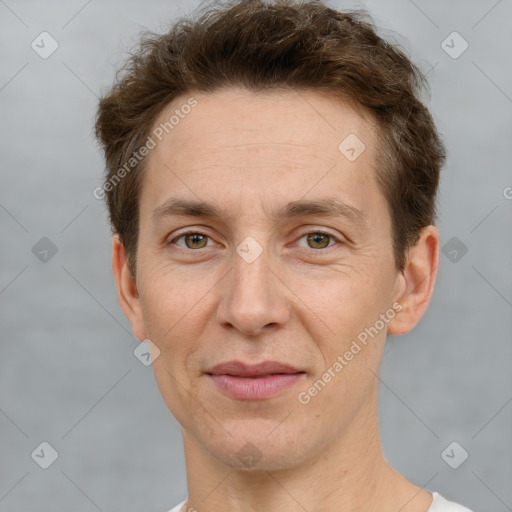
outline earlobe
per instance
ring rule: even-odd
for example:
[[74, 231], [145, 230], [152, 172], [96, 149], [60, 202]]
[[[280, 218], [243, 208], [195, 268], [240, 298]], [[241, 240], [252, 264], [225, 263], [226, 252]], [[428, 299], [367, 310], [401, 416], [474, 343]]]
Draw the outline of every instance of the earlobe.
[[439, 262], [439, 233], [435, 226], [429, 225], [421, 230], [417, 243], [409, 249], [406, 265], [404, 269], [398, 277], [399, 281], [399, 291], [394, 299], [402, 305], [402, 310], [389, 322], [387, 332], [394, 335], [404, 334], [412, 330], [420, 320], [427, 308], [433, 293]]
[[112, 268], [116, 284], [118, 301], [125, 315], [130, 322], [134, 334], [139, 340], [143, 340], [147, 338], [143, 321], [141, 304], [135, 280], [131, 274], [128, 267], [126, 253], [122, 242], [118, 234], [114, 234], [112, 240]]

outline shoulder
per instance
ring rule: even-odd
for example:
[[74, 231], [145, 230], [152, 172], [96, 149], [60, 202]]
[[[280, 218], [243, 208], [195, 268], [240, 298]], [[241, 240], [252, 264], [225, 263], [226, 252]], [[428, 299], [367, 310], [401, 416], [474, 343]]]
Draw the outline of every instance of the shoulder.
[[463, 505], [448, 500], [436, 492], [433, 492], [433, 501], [430, 507], [427, 512], [474, 512]]
[[169, 512], [181, 512], [181, 509], [185, 504], [187, 500], [185, 500], [181, 502], [168, 511]]
[[[429, 512], [474, 512], [463, 505], [448, 500], [436, 492], [433, 492], [433, 501], [428, 511]], [[186, 504], [186, 499], [172, 508], [167, 512], [181, 512], [181, 508]]]

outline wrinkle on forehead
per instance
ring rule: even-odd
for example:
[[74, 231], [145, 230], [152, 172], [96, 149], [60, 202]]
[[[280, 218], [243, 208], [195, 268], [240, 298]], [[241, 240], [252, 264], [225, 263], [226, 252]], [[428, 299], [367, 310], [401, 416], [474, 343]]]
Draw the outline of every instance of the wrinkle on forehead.
[[[187, 168], [187, 174], [201, 169], [205, 170], [217, 168], [224, 169], [233, 169], [248, 168], [252, 169], [265, 168], [274, 168], [278, 171], [288, 169], [304, 170], [314, 168], [318, 170], [324, 169], [326, 171], [338, 163], [339, 159], [336, 148], [331, 152], [323, 151], [316, 147], [300, 144], [255, 143], [251, 144], [230, 145], [210, 147], [204, 147], [195, 151], [183, 149], [176, 154], [171, 153], [164, 157], [167, 165], [177, 172], [182, 168]], [[252, 160], [247, 160], [248, 155]]]
[[[276, 96], [271, 94], [263, 97], [247, 93], [239, 94], [235, 91], [215, 91], [211, 93], [194, 95], [199, 103], [157, 146], [150, 155], [148, 172], [160, 183], [151, 190], [150, 204], [160, 203], [171, 194], [176, 185], [203, 199], [217, 200], [216, 195], [225, 198], [237, 188], [238, 192], [262, 189], [276, 200], [295, 199], [321, 190], [343, 194], [345, 198], [361, 205], [364, 197], [368, 198], [374, 176], [375, 154], [373, 126], [348, 104], [325, 97], [321, 92], [306, 96], [293, 94]], [[366, 144], [366, 150], [354, 161], [350, 161], [339, 151], [339, 144], [352, 132]], [[180, 104], [175, 102], [172, 108]]]

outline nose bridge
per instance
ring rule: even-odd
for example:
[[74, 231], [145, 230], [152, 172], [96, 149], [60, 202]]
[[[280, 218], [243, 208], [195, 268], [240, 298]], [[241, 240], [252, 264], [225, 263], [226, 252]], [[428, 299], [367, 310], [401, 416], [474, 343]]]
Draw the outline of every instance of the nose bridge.
[[[268, 246], [266, 242], [261, 243], [251, 236], [247, 236], [236, 248], [237, 255], [234, 258], [234, 274], [235, 282], [240, 284], [240, 291], [244, 291], [244, 287], [253, 293], [264, 294], [268, 294], [269, 277], [271, 256]], [[261, 242], [263, 235], [258, 238]]]
[[269, 250], [252, 236], [248, 236], [235, 248], [236, 252], [233, 256], [233, 267], [227, 278], [219, 306], [218, 321], [224, 324], [228, 323], [247, 334], [256, 334], [267, 326], [286, 322], [289, 312], [281, 281], [275, 274], [273, 259]]

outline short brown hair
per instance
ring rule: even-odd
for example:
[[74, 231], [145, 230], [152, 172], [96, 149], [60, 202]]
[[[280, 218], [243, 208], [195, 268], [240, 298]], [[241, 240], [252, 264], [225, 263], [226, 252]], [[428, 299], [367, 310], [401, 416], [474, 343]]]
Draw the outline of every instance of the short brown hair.
[[391, 218], [394, 257], [397, 270], [402, 271], [406, 262], [406, 251], [417, 242], [421, 228], [436, 222], [436, 197], [440, 171], [445, 159], [445, 150], [429, 111], [420, 100], [420, 92], [427, 83], [424, 75], [396, 44], [391, 44], [377, 35], [375, 26], [365, 10], [339, 12], [316, 0], [304, 2], [288, 0], [236, 0], [211, 6], [200, 16], [182, 18], [165, 34], [144, 33], [138, 48], [119, 71], [112, 89], [100, 99], [95, 128], [96, 136], [102, 145], [106, 158], [105, 194], [113, 233], [118, 233], [126, 250], [130, 271], [136, 276], [136, 256], [139, 220], [139, 201], [143, 172], [144, 159], [113, 186], [115, 174], [145, 142], [157, 117], [170, 102], [179, 96], [196, 92], [213, 92], [221, 88], [241, 86], [253, 91], [274, 90], [312, 90], [330, 94], [363, 108], [378, 125], [379, 162], [376, 180], [387, 201]]

